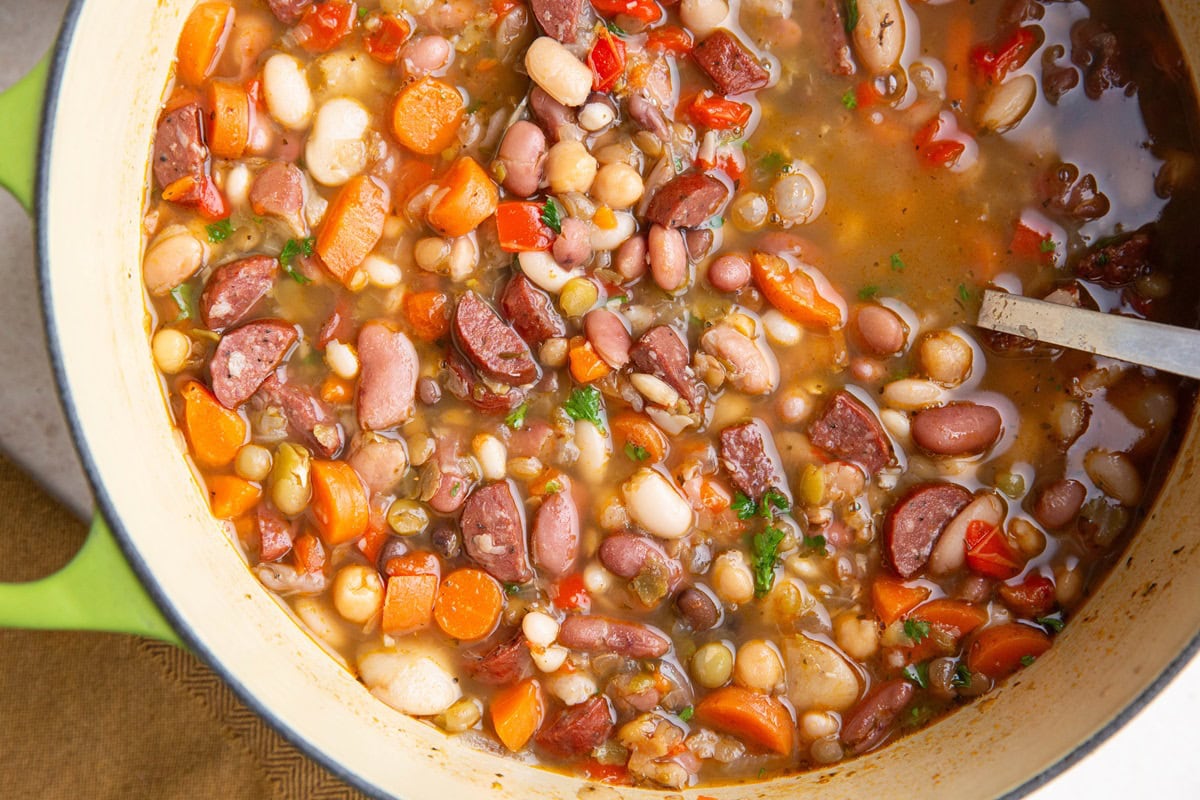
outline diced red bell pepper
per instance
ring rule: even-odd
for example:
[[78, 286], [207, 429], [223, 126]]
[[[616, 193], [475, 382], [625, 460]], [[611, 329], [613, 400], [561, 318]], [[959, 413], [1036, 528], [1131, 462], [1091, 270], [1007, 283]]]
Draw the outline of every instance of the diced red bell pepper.
[[665, 25], [651, 30], [647, 35], [646, 46], [647, 50], [652, 52], [657, 51], [672, 53], [676, 55], [683, 55], [691, 52], [694, 46], [694, 39], [688, 31], [678, 26], [672, 25]]
[[591, 601], [590, 595], [585, 587], [582, 573], [575, 573], [564, 577], [552, 585], [551, 596], [552, 602], [560, 609], [566, 611], [576, 610], [583, 611], [589, 610]]
[[943, 112], [921, 127], [914, 136], [913, 141], [923, 162], [931, 167], [939, 167], [951, 169], [967, 165], [960, 163], [967, 149], [968, 136], [960, 131], [952, 114]]
[[1024, 566], [1019, 555], [1009, 543], [1000, 529], [980, 520], [975, 520], [968, 525], [966, 536], [966, 561], [969, 568], [976, 573], [1001, 580], [1007, 580], [1019, 574]]
[[496, 213], [496, 222], [500, 247], [505, 251], [515, 253], [530, 251], [544, 251], [550, 248], [556, 237], [554, 231], [542, 221], [543, 207], [541, 203], [521, 201], [499, 203]]
[[1025, 581], [1016, 586], [1002, 585], [999, 589], [1000, 597], [1008, 607], [1019, 615], [1034, 619], [1048, 615], [1053, 611], [1055, 604], [1055, 586], [1051, 580], [1039, 573], [1027, 577]]
[[1009, 248], [1013, 255], [1031, 261], [1047, 264], [1053, 264], [1055, 255], [1055, 248], [1052, 234], [1036, 230], [1024, 220], [1019, 220], [1016, 226]]
[[411, 27], [405, 19], [388, 14], [382, 14], [377, 17], [379, 25], [363, 37], [364, 48], [372, 58], [384, 64], [395, 64], [403, 47], [408, 40], [411, 33]]
[[322, 53], [330, 51], [352, 32], [356, 21], [357, 12], [356, 3], [339, 0], [327, 0], [327, 1], [310, 6], [292, 32], [297, 43], [306, 50], [313, 53]]
[[1001, 83], [1008, 74], [1024, 65], [1037, 48], [1037, 38], [1033, 30], [1027, 27], [1021, 27], [999, 44], [982, 44], [971, 49], [970, 62], [977, 77], [987, 82]]
[[593, 73], [592, 91], [604, 92], [613, 88], [624, 74], [626, 62], [626, 48], [624, 42], [614, 36], [605, 28], [601, 28], [587, 57], [587, 62]]
[[663, 16], [662, 10], [654, 0], [592, 0], [592, 6], [600, 14], [607, 17], [612, 17], [618, 15], [624, 15], [647, 24], [658, 22]]
[[753, 108], [747, 104], [726, 99], [707, 90], [702, 90], [688, 107], [688, 114], [692, 121], [699, 125], [715, 130], [725, 130], [744, 127], [750, 120]]

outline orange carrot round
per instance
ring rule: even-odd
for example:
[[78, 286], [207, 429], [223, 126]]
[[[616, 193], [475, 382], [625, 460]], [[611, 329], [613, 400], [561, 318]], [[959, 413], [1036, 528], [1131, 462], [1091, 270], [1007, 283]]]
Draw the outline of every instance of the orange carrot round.
[[184, 429], [192, 455], [201, 466], [218, 467], [227, 465], [233, 461], [239, 449], [246, 442], [247, 426], [242, 417], [236, 412], [221, 405], [208, 389], [196, 381], [189, 381], [181, 388], [180, 393], [184, 400]]
[[986, 623], [989, 617], [986, 609], [965, 601], [940, 598], [919, 606], [910, 614], [911, 618], [927, 622], [953, 632], [958, 637], [965, 636]]
[[442, 631], [452, 638], [463, 640], [478, 640], [488, 635], [496, 628], [503, 606], [503, 590], [499, 583], [484, 571], [473, 568], [462, 568], [451, 573], [442, 580], [434, 610], [435, 620]]
[[591, 383], [604, 377], [612, 371], [611, 367], [601, 359], [590, 343], [582, 337], [573, 337], [568, 353], [569, 370], [574, 380], [579, 383]]
[[901, 618], [930, 596], [931, 590], [924, 586], [909, 586], [902, 581], [886, 575], [880, 575], [875, 580], [872, 586], [873, 603], [878, 617], [885, 625], [889, 625]]
[[737, 686], [729, 686], [718, 689], [701, 699], [695, 706], [694, 718], [698, 723], [712, 727], [772, 752], [787, 755], [793, 751], [795, 725], [786, 707], [774, 697]]
[[426, 77], [408, 85], [399, 92], [393, 105], [392, 131], [398, 141], [412, 151], [424, 155], [434, 155], [440, 153], [450, 146], [463, 120], [464, 109], [462, 96], [454, 86], [432, 77]]
[[193, 9], [185, 23], [178, 45], [177, 75], [183, 83], [199, 87], [208, 77], [214, 69], [233, 24], [235, 13], [231, 4], [226, 2], [205, 2], [199, 4]]
[[490, 708], [491, 719], [498, 738], [511, 751], [516, 752], [523, 748], [536, 732], [544, 720], [545, 706], [540, 685], [536, 679], [530, 678], [516, 685], [501, 691], [493, 698]]
[[438, 587], [437, 576], [425, 574], [392, 576], [388, 578], [381, 622], [381, 626], [384, 633], [396, 635], [410, 633], [428, 627], [432, 618]]
[[389, 205], [389, 192], [380, 182], [368, 176], [360, 175], [352, 178], [341, 188], [331, 204], [318, 234], [315, 249], [322, 262], [331, 274], [344, 284], [349, 284], [360, 266], [381, 238]]
[[658, 426], [641, 414], [631, 411], [623, 411], [609, 419], [617, 449], [621, 449], [628, 445], [645, 451], [648, 462], [659, 463], [665, 458], [668, 447], [667, 437]]
[[784, 259], [774, 254], [757, 251], [752, 254], [752, 274], [755, 283], [769, 302], [782, 313], [799, 323], [815, 327], [830, 329], [837, 328], [844, 324], [844, 311], [839, 305], [820, 294], [813, 278], [802, 269], [795, 268]]
[[220, 519], [236, 519], [253, 508], [261, 496], [261, 487], [234, 475], [213, 475], [206, 478], [206, 483], [213, 515]]
[[445, 336], [449, 330], [449, 316], [451, 308], [448, 297], [444, 292], [430, 290], [405, 294], [402, 303], [403, 310], [415, 335], [425, 341], [434, 341]]
[[248, 142], [250, 121], [250, 108], [248, 94], [238, 85], [221, 81], [212, 81], [209, 86], [209, 102], [212, 113], [209, 134], [209, 147], [213, 154], [219, 158], [232, 159], [240, 158], [244, 153]]
[[332, 546], [357, 539], [366, 532], [369, 517], [367, 492], [361, 480], [353, 468], [343, 461], [313, 460], [311, 468], [312, 498], [311, 507], [319, 530], [324, 541]]
[[1012, 674], [1046, 652], [1052, 644], [1048, 635], [1040, 629], [1017, 623], [1007, 623], [982, 630], [971, 644], [967, 654], [967, 665], [973, 671], [981, 672], [994, 680], [1000, 680]]
[[438, 182], [439, 188], [434, 194], [427, 213], [427, 222], [443, 236], [454, 237], [465, 235], [495, 213], [499, 201], [498, 188], [486, 171], [471, 156], [462, 156], [456, 160]]

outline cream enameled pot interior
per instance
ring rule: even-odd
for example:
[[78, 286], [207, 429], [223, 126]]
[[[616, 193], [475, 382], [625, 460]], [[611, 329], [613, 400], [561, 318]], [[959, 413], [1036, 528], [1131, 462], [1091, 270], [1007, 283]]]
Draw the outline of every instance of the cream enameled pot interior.
[[[660, 797], [658, 792], [595, 786], [473, 750], [381, 704], [292, 622], [261, 586], [211, 516], [170, 423], [150, 353], [140, 277], [140, 221], [150, 143], [177, 37], [192, 0], [129, 3], [122, 0], [85, 0], [68, 26], [60, 57], [39, 216], [51, 327], [67, 403], [106, 512], [183, 635], [218, 666], [253, 705], [343, 774], [375, 792], [413, 800], [478, 797], [489, 789], [497, 797]], [[1200, 632], [1200, 537], [1195, 476], [1200, 438], [1193, 418], [1181, 455], [1148, 523], [1121, 564], [1047, 655], [1005, 687], [942, 722], [868, 757], [827, 770], [749, 787], [684, 791], [684, 796], [785, 798], [819, 793], [823, 799], [881, 797], [993, 797], [1012, 791], [1058, 762], [1103, 728], [1151, 685]], [[1184, 43], [1193, 72], [1200, 66], [1200, 6], [1189, 0], [1165, 2]]]

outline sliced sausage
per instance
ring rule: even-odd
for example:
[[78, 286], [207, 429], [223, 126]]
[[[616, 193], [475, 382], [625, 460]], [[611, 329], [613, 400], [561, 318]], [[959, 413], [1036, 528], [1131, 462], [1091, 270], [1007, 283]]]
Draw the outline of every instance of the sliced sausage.
[[752, 52], [727, 30], [719, 29], [697, 45], [692, 52], [692, 59], [709, 77], [720, 93], [727, 96], [761, 88], [767, 85], [770, 75]]
[[1086, 498], [1086, 488], [1078, 481], [1070, 479], [1063, 479], [1047, 485], [1042, 491], [1032, 509], [1032, 513], [1039, 523], [1049, 529], [1062, 529], [1074, 520]]
[[565, 44], [575, 43], [580, 15], [582, 11], [582, 0], [531, 0], [530, 7], [539, 25], [547, 35]]
[[602, 695], [594, 695], [578, 705], [565, 707], [538, 731], [536, 738], [538, 744], [559, 757], [566, 758], [587, 755], [608, 740], [615, 725], [615, 715], [608, 698]]
[[872, 476], [889, 463], [893, 457], [892, 447], [880, 423], [872, 411], [850, 393], [843, 390], [836, 392], [820, 416], [810, 424], [808, 431], [812, 443], [837, 458], [854, 462], [862, 466]]
[[511, 483], [504, 481], [481, 486], [471, 493], [464, 504], [460, 522], [465, 550], [468, 556], [496, 579], [505, 582], [525, 583], [534, 577], [528, 562], [524, 513]]
[[202, 112], [199, 103], [191, 103], [166, 113], [159, 122], [154, 141], [153, 170], [155, 178], [161, 188], [165, 188], [181, 178], [190, 176], [199, 182], [204, 174], [209, 152], [204, 142]]
[[648, 329], [637, 341], [630, 350], [630, 360], [635, 370], [658, 377], [674, 389], [693, 411], [697, 409], [701, 399], [698, 385], [690, 364], [690, 356], [687, 345], [679, 333], [669, 326], [661, 325]]
[[489, 414], [507, 414], [519, 406], [525, 399], [525, 391], [515, 387], [494, 387], [479, 380], [474, 370], [452, 346], [446, 354], [445, 363], [447, 369], [445, 388], [460, 399]]
[[615, 369], [619, 369], [629, 362], [632, 341], [624, 320], [617, 314], [605, 308], [598, 308], [590, 311], [583, 317], [583, 327], [585, 336], [596, 352], [608, 365]]
[[537, 287], [524, 275], [516, 275], [507, 284], [500, 298], [500, 307], [503, 314], [522, 339], [533, 347], [538, 347], [548, 338], [564, 336], [566, 331], [564, 323], [549, 295]]
[[757, 504], [770, 489], [779, 492], [790, 500], [790, 493], [781, 461], [769, 428], [762, 420], [752, 419], [745, 422], [725, 428], [719, 436], [720, 457], [734, 484], [739, 490]]
[[489, 685], [509, 685], [518, 682], [531, 675], [533, 671], [533, 664], [525, 637], [518, 631], [514, 636], [488, 649], [482, 650], [478, 649], [468, 650], [463, 653], [463, 663], [465, 671], [476, 681]]
[[913, 416], [911, 424], [911, 435], [916, 444], [933, 454], [949, 456], [975, 455], [984, 452], [993, 446], [1000, 437], [1003, 419], [994, 407], [968, 402], [963, 402], [917, 411]]
[[611, 652], [632, 658], [658, 658], [667, 653], [671, 646], [670, 640], [657, 630], [642, 624], [595, 615], [576, 615], [567, 616], [559, 629], [559, 642], [568, 648], [585, 652]]
[[964, 488], [952, 483], [931, 483], [919, 485], [909, 490], [893, 507], [887, 517], [884, 528], [885, 552], [894, 570], [902, 577], [907, 578], [919, 571], [928, 560], [936, 541], [950, 521], [972, 501], [972, 494]]
[[291, 550], [293, 542], [294, 532], [292, 523], [264, 504], [260, 504], [257, 509], [255, 523], [259, 541], [259, 562], [269, 562], [278, 560]]
[[529, 197], [536, 193], [543, 177], [544, 167], [547, 151], [546, 135], [537, 125], [526, 120], [519, 120], [511, 125], [505, 133], [497, 153], [497, 161], [503, 166], [504, 176], [502, 184], [509, 192], [520, 197]]
[[403, 441], [393, 439], [371, 432], [367, 432], [355, 437], [347, 462], [358, 474], [371, 492], [386, 492], [392, 489], [407, 472], [409, 462], [406, 445]]
[[467, 358], [484, 376], [503, 383], [514, 385], [531, 383], [539, 377], [539, 370], [525, 341], [475, 292], [469, 290], [459, 300], [453, 317], [452, 328], [457, 346]]
[[267, 5], [276, 18], [285, 24], [291, 25], [299, 21], [305, 12], [313, 4], [313, 0], [267, 0]]
[[689, 587], [680, 593], [676, 599], [675, 604], [680, 615], [687, 624], [693, 631], [698, 632], [709, 630], [720, 624], [722, 615], [720, 606], [711, 593], [700, 587]]
[[219, 331], [234, 325], [244, 319], [273, 286], [279, 264], [276, 258], [265, 256], [251, 256], [222, 265], [213, 271], [200, 297], [199, 306], [202, 321], [209, 330]]
[[357, 339], [358, 353], [361, 365], [356, 407], [359, 424], [364, 430], [378, 430], [398, 425], [408, 420], [413, 415], [419, 365], [416, 350], [407, 336], [381, 321], [369, 321], [362, 326]]
[[861, 754], [881, 743], [892, 729], [899, 717], [915, 696], [915, 686], [905, 679], [895, 679], [882, 684], [864, 699], [848, 716], [841, 732], [842, 742], [856, 754]]
[[299, 221], [304, 202], [303, 177], [300, 169], [293, 164], [281, 161], [276, 161], [269, 164], [257, 174], [250, 188], [249, 201], [254, 212], [260, 215], [276, 216], [291, 221]]
[[729, 190], [720, 180], [706, 174], [696, 172], [677, 176], [659, 188], [647, 206], [646, 216], [650, 221], [668, 228], [689, 228], [698, 226], [716, 214], [729, 195]]
[[568, 488], [548, 495], [534, 515], [530, 536], [531, 553], [534, 565], [540, 570], [555, 577], [562, 576], [571, 570], [578, 556], [580, 537], [580, 521], [577, 506]]
[[264, 404], [278, 408], [288, 423], [289, 430], [323, 458], [333, 458], [343, 449], [345, 439], [343, 430], [335, 415], [324, 403], [305, 388], [280, 382], [274, 375], [269, 375], [256, 395]]
[[826, 43], [827, 51], [827, 68], [831, 74], [844, 77], [854, 75], [857, 70], [851, 52], [850, 45], [842, 10], [842, 0], [824, 0], [824, 13], [822, 17], [822, 41]]
[[230, 331], [221, 337], [209, 365], [214, 396], [227, 408], [236, 408], [250, 398], [282, 361], [298, 337], [294, 326], [282, 320], [266, 319], [252, 322]]

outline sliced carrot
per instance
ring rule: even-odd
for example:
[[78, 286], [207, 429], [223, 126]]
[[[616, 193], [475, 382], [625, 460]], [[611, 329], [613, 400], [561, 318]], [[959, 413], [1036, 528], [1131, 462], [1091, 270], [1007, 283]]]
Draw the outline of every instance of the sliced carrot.
[[360, 175], [352, 178], [341, 188], [331, 205], [319, 232], [314, 249], [330, 273], [344, 284], [349, 284], [362, 263], [381, 238], [389, 205], [389, 191], [377, 180], [365, 175]]
[[426, 551], [415, 551], [396, 557], [390, 558], [384, 566], [385, 573], [390, 576], [429, 575], [441, 580], [441, 564], [436, 554]]
[[367, 531], [356, 543], [356, 547], [367, 559], [372, 564], [376, 563], [383, 546], [391, 536], [389, 532], [380, 528], [369, 526]]
[[196, 381], [188, 381], [179, 392], [184, 400], [184, 430], [193, 456], [200, 465], [210, 467], [224, 466], [232, 462], [240, 448], [246, 442], [247, 426], [242, 417], [236, 412], [221, 405], [208, 389]]
[[1048, 635], [1040, 629], [1017, 623], [1008, 623], [985, 629], [972, 642], [967, 654], [967, 663], [970, 670], [980, 672], [995, 680], [1000, 680], [1012, 674], [1046, 652], [1052, 644]]
[[198, 87], [209, 77], [216, 65], [235, 18], [235, 12], [231, 4], [226, 2], [205, 2], [197, 5], [190, 14], [184, 25], [177, 50], [177, 75], [183, 83]]
[[248, 142], [250, 122], [250, 109], [249, 98], [245, 90], [238, 85], [222, 81], [212, 81], [209, 85], [208, 97], [211, 110], [211, 122], [209, 126], [209, 147], [213, 154], [219, 158], [232, 159], [240, 158], [244, 153]]
[[[666, 456], [668, 445], [667, 437], [657, 425], [641, 414], [628, 410], [611, 417], [609, 421], [618, 451], [628, 445], [645, 452], [647, 460], [652, 463], [661, 462]], [[641, 454], [634, 450], [634, 454]]]
[[311, 507], [323, 540], [331, 546], [354, 540], [363, 535], [367, 529], [369, 515], [367, 491], [357, 473], [344, 461], [314, 460], [311, 467], [312, 498]]
[[873, 603], [877, 615], [884, 625], [889, 625], [902, 618], [930, 596], [931, 590], [924, 586], [910, 586], [898, 579], [883, 575], [879, 575], [872, 584]]
[[841, 327], [844, 323], [844, 311], [841, 306], [820, 294], [813, 278], [802, 269], [796, 268], [777, 255], [756, 250], [752, 256], [752, 273], [755, 283], [769, 302], [782, 313], [799, 323], [829, 329]]
[[469, 233], [496, 211], [499, 199], [497, 186], [485, 170], [471, 156], [462, 156], [455, 161], [439, 181], [439, 190], [434, 194], [427, 213], [427, 222], [443, 236], [456, 237]]
[[452, 144], [464, 117], [463, 99], [457, 88], [436, 78], [426, 77], [405, 86], [398, 94], [393, 105], [392, 118], [392, 131], [396, 139], [403, 145], [414, 152], [424, 155], [435, 155], [445, 150]]
[[415, 335], [425, 341], [435, 341], [445, 336], [449, 330], [449, 317], [451, 309], [449, 299], [444, 292], [434, 290], [405, 293], [402, 302], [402, 308]]
[[347, 403], [353, 398], [353, 383], [330, 373], [322, 382], [319, 392], [321, 399], [331, 405], [338, 405]]
[[617, 224], [617, 219], [612, 209], [607, 206], [601, 205], [596, 211], [593, 218], [593, 222], [600, 228], [607, 230], [611, 230], [615, 228]]
[[206, 478], [206, 483], [213, 515], [220, 519], [236, 519], [253, 508], [261, 497], [261, 489], [258, 485], [232, 475], [213, 475]]
[[321, 541], [310, 533], [305, 533], [297, 538], [293, 545], [293, 555], [296, 568], [307, 574], [323, 572], [326, 561], [326, 551]]
[[502, 690], [493, 697], [490, 708], [491, 721], [498, 738], [512, 752], [520, 751], [530, 740], [543, 722], [545, 713], [545, 705], [540, 685], [536, 679], [529, 678], [514, 686]]
[[694, 718], [698, 723], [712, 727], [769, 751], [788, 756], [793, 751], [794, 737], [794, 723], [786, 707], [778, 700], [771, 696], [736, 686], [729, 686], [716, 690], [702, 698], [695, 706]]
[[584, 384], [598, 380], [606, 376], [612, 371], [610, 366], [600, 358], [590, 343], [582, 337], [572, 337], [568, 354], [568, 358], [570, 373], [576, 382]]
[[731, 506], [732, 498], [728, 488], [720, 482], [706, 476], [701, 482], [700, 493], [700, 500], [704, 508], [715, 514], [722, 513]]
[[483, 638], [491, 633], [498, 623], [503, 606], [503, 591], [499, 583], [487, 573], [475, 568], [462, 568], [450, 573], [442, 581], [434, 609], [434, 617], [441, 630], [453, 638], [461, 640], [474, 640]]
[[382, 632], [389, 634], [405, 634], [426, 628], [430, 625], [435, 605], [438, 587], [438, 580], [434, 575], [395, 575], [388, 578], [381, 622]]
[[933, 600], [918, 607], [909, 614], [910, 618], [927, 622], [951, 632], [957, 637], [965, 636], [986, 623], [989, 618], [987, 610], [965, 601], [942, 598]]
[[527, 489], [530, 495], [541, 497], [560, 492], [569, 492], [571, 487], [570, 478], [566, 475], [553, 468], [546, 468], [528, 484]]

